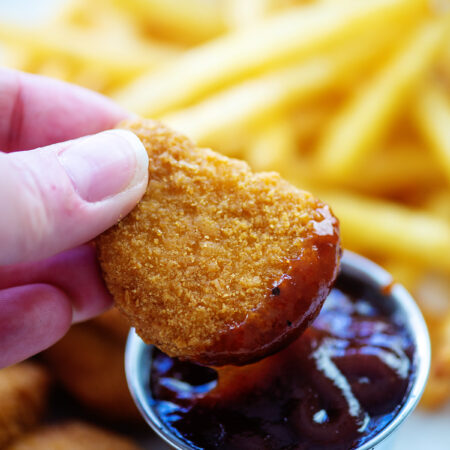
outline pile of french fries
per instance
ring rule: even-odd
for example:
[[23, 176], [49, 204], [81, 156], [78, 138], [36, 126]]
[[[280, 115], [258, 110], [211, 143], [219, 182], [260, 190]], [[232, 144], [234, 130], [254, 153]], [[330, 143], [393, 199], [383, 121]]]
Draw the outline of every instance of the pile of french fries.
[[123, 0], [72, 0], [64, 3], [52, 21], [35, 27], [0, 22], [0, 64], [23, 70], [58, 78], [104, 93], [138, 115], [160, 119], [199, 143], [231, 156], [243, 158], [256, 170], [276, 170], [290, 181], [328, 201], [341, 221], [344, 247], [373, 258], [391, 272], [395, 280], [401, 282], [416, 296], [429, 324], [433, 346], [432, 372], [423, 404], [436, 408], [450, 399], [450, 0]]

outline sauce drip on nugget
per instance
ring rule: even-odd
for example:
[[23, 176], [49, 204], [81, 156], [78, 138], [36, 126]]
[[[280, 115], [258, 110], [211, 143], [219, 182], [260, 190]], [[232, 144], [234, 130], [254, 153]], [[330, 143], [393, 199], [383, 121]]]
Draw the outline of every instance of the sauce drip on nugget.
[[271, 354], [294, 340], [316, 317], [337, 275], [340, 254], [338, 222], [328, 207], [308, 193], [297, 189], [273, 173], [253, 173], [246, 163], [225, 157], [207, 149], [198, 148], [187, 138], [152, 120], [133, 120], [120, 125], [138, 134], [149, 154], [149, 182], [146, 194], [134, 210], [116, 225], [101, 235], [97, 241], [99, 258], [107, 285], [118, 306], [145, 341], [155, 345], [168, 355], [207, 365], [246, 364]]

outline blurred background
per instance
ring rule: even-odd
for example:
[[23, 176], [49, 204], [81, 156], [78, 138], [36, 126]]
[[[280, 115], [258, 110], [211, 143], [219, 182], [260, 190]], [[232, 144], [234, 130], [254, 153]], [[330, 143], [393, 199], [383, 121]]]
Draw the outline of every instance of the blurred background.
[[[450, 0], [95, 0], [0, 0], [0, 65], [64, 80], [103, 93], [139, 115], [160, 119], [199, 143], [230, 156], [244, 159], [256, 170], [276, 170], [298, 187], [309, 190], [330, 203], [341, 222], [344, 247], [370, 257], [391, 272], [395, 281], [403, 283], [417, 299], [429, 325], [433, 350], [431, 376], [419, 410], [400, 431], [394, 449], [422, 449], [433, 439], [433, 450], [449, 449], [450, 391]], [[25, 364], [0, 371], [0, 399], [11, 398], [12, 412], [0, 419], [0, 448], [49, 417], [79, 418], [139, 438], [144, 448], [165, 448], [142, 425], [126, 388], [122, 360], [127, 328], [115, 310], [93, 321], [75, 326], [63, 340], [39, 357], [45, 365]], [[57, 440], [73, 434], [92, 442], [91, 436], [116, 444], [104, 448], [134, 448], [138, 445], [79, 422], [61, 428], [41, 427], [41, 434]], [[50, 391], [50, 413], [44, 414], [49, 396]]]

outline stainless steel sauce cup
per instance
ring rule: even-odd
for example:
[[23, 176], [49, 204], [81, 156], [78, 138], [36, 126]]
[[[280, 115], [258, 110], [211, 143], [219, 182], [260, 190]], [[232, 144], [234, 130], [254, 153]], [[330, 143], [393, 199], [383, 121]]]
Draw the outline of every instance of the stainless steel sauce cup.
[[[408, 392], [402, 406], [394, 418], [376, 435], [368, 441], [360, 446], [357, 450], [369, 450], [375, 448], [379, 450], [386, 450], [390, 447], [392, 440], [392, 434], [414, 410], [423, 392], [428, 375], [430, 363], [430, 342], [427, 328], [419, 308], [405, 288], [398, 284], [391, 285], [392, 278], [386, 271], [367, 259], [353, 253], [345, 251], [341, 263], [341, 271], [345, 276], [358, 280], [374, 290], [379, 291], [386, 287], [390, 286], [386, 299], [392, 306], [393, 311], [400, 317], [412, 337], [415, 348], [413, 359], [413, 364], [415, 368]], [[125, 361], [126, 374], [129, 388], [136, 404], [144, 418], [157, 434], [170, 445], [176, 449], [187, 450], [192, 448], [173, 433], [161, 420], [154, 408], [154, 402], [150, 389], [150, 379], [152, 367], [152, 347], [145, 344], [132, 329], [129, 335], [126, 348]]]

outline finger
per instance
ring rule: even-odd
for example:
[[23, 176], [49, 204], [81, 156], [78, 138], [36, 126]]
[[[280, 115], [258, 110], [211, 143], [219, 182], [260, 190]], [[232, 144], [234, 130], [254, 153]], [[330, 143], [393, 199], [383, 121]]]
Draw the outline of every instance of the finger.
[[30, 284], [44, 283], [55, 287], [65, 293], [71, 304], [73, 310], [72, 323], [86, 320], [96, 316], [103, 312], [112, 305], [112, 299], [104, 284], [96, 257], [94, 245], [84, 245], [67, 251], [45, 260], [32, 263], [26, 263], [10, 266], [0, 267], [0, 290]]
[[55, 287], [43, 284], [37, 284], [0, 290], [0, 368], [16, 363], [47, 348], [63, 336], [70, 327], [72, 316], [72, 309], [71, 304], [66, 294]]
[[24, 73], [6, 68], [0, 68], [0, 148], [4, 151], [25, 150], [60, 142], [112, 128], [121, 120], [125, 118], [128, 114], [114, 103], [102, 96], [86, 89], [48, 78]]
[[0, 152], [0, 266], [46, 258], [88, 241], [115, 223], [132, 209], [146, 190], [148, 171], [148, 156], [141, 142], [132, 132], [121, 130], [112, 130], [88, 137], [30, 151], [5, 154]]

